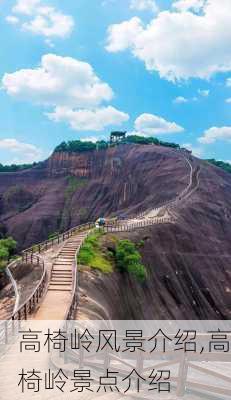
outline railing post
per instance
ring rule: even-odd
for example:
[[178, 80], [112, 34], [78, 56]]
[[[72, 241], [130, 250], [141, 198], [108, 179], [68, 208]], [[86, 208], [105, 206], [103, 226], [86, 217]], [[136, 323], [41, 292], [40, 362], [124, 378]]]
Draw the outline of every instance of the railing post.
[[5, 343], [7, 346], [8, 342], [8, 321], [5, 321], [4, 325], [5, 323], [4, 333], [5, 339]]
[[178, 375], [177, 392], [177, 396], [184, 396], [186, 387], [187, 376], [188, 372], [188, 364], [185, 358], [185, 354], [183, 354], [180, 364], [179, 369]]
[[27, 304], [25, 304], [24, 307], [24, 319], [27, 320]]

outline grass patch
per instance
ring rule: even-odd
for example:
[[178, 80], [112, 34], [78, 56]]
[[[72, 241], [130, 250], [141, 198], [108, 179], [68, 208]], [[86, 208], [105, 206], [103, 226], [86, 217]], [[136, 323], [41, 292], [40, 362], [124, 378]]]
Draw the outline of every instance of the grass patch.
[[92, 232], [85, 241], [79, 253], [78, 258], [78, 263], [81, 264], [86, 265], [92, 268], [99, 270], [104, 273], [111, 273], [113, 270], [113, 259], [110, 254], [110, 253], [105, 250], [101, 248], [100, 240], [104, 233], [99, 230]]

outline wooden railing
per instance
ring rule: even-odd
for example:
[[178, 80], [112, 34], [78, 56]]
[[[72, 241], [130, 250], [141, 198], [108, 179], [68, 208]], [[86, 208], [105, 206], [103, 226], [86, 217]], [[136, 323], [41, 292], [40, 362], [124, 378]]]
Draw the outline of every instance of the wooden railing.
[[46, 288], [47, 278], [47, 271], [45, 267], [44, 262], [41, 255], [42, 252], [47, 250], [55, 245], [60, 243], [75, 235], [77, 233], [89, 229], [95, 225], [91, 222], [89, 223], [77, 226], [61, 234], [57, 234], [55, 237], [26, 249], [22, 253], [22, 257], [10, 264], [8, 267], [9, 269], [14, 263], [14, 266], [18, 266], [22, 264], [31, 265], [40, 265], [42, 268], [42, 276], [38, 284], [32, 294], [28, 298], [13, 314], [9, 319], [14, 320], [19, 319], [27, 319], [27, 316], [32, 313], [42, 297]]
[[[53, 246], [62, 242], [82, 231], [93, 228], [95, 224], [91, 222], [73, 228], [46, 241], [38, 244], [27, 249], [22, 252], [22, 257], [13, 262], [14, 266], [23, 264], [41, 266], [42, 270], [42, 277], [32, 293], [24, 303], [12, 314], [8, 320], [0, 322], [0, 345], [8, 344], [13, 337], [15, 332], [20, 324], [20, 320], [27, 320], [28, 316], [32, 314], [37, 308], [47, 289], [48, 279], [48, 272], [44, 263], [41, 253], [45, 251]], [[72, 319], [74, 315], [74, 311], [78, 301], [78, 295], [77, 291], [78, 279], [76, 264], [73, 267], [73, 284], [72, 297], [66, 317], [66, 319]], [[8, 266], [8, 267], [12, 266], [12, 263]]]
[[[11, 340], [14, 336], [15, 331], [17, 330], [20, 325], [20, 320], [27, 320], [28, 316], [34, 312], [45, 292], [47, 286], [47, 282], [48, 278], [43, 259], [39, 255], [32, 254], [28, 257], [27, 262], [28, 265], [34, 265], [38, 266], [39, 265], [42, 269], [42, 276], [39, 282], [32, 293], [26, 301], [21, 305], [15, 311], [7, 321], [0, 322], [0, 344], [7, 345]], [[23, 261], [21, 258], [14, 262], [14, 265], [21, 265]]]
[[[39, 265], [42, 269], [42, 276], [39, 282], [32, 293], [26, 301], [21, 305], [19, 307], [12, 316], [11, 319], [14, 320], [27, 320], [28, 316], [33, 313], [40, 301], [44, 294], [47, 285], [48, 275], [43, 259], [39, 255], [33, 254], [31, 252], [30, 256], [27, 256], [27, 260], [26, 264], [30, 265], [34, 265], [38, 266]], [[22, 260], [21, 263], [23, 262]]]
[[72, 276], [74, 277], [72, 279], [73, 283], [72, 294], [69, 308], [68, 309], [65, 317], [65, 321], [72, 320], [76, 319], [75, 318], [77, 308], [79, 299], [79, 294], [78, 277], [79, 279], [78, 272], [78, 255], [81, 248], [84, 242], [88, 236], [90, 232], [90, 229], [87, 235], [85, 236], [76, 252], [75, 256], [75, 260], [73, 264]]
[[59, 244], [64, 241], [75, 235], [76, 233], [81, 231], [81, 230], [85, 231], [83, 230], [89, 229], [95, 225], [95, 223], [93, 222], [88, 222], [90, 223], [82, 224], [70, 229], [64, 233], [60, 233], [45, 241], [32, 246], [23, 251], [22, 254], [23, 259], [27, 260], [27, 258], [30, 254], [31, 253], [42, 253], [42, 252], [47, 250], [57, 244]]
[[[135, 368], [140, 375], [150, 373], [153, 369], [152, 361], [155, 360], [155, 370], [159, 369], [170, 370], [172, 366], [175, 366], [171, 372], [170, 382], [175, 391], [176, 397], [184, 397], [188, 390], [192, 390], [199, 394], [205, 393], [209, 394], [225, 396], [231, 397], [230, 376], [226, 371], [223, 371], [221, 363], [230, 365], [230, 353], [215, 350], [211, 352], [206, 351], [202, 353], [190, 351], [184, 353], [184, 350], [177, 352], [173, 349], [164, 351], [157, 350], [153, 353], [137, 351], [123, 353], [123, 351], [117, 352], [113, 351], [109, 346], [102, 351], [98, 352], [98, 347], [100, 330], [98, 334], [91, 333], [91, 337], [96, 344], [91, 347], [91, 351], [84, 351], [84, 346], [80, 346], [79, 350], [75, 350], [68, 347], [64, 353], [51, 352], [51, 362], [57, 369], [62, 368], [65, 363], [65, 371], [70, 373], [76, 368], [102, 372], [103, 375], [111, 368], [115, 368], [116, 361], [116, 369], [122, 377], [127, 376], [129, 366], [132, 371]], [[117, 346], [123, 347], [124, 343], [124, 339], [113, 326], [108, 328], [108, 338], [111, 330], [115, 330]], [[211, 339], [211, 335], [197, 332], [197, 343], [208, 343]], [[71, 335], [76, 325], [66, 325], [65, 331]], [[148, 399], [153, 397], [146, 396], [142, 397], [142, 390], [138, 398]], [[161, 334], [155, 337], [156, 341], [164, 339]], [[167, 335], [170, 340], [174, 340], [174, 336], [170, 333]], [[227, 332], [227, 342], [231, 341], [231, 335]], [[82, 332], [87, 327], [83, 321]], [[141, 340], [148, 341], [148, 337], [143, 336]], [[208, 378], [203, 381], [202, 376]], [[194, 371], [193, 378], [190, 372]], [[217, 367], [217, 362], [220, 369], [219, 371]], [[212, 362], [216, 367], [214, 370]]]
[[122, 221], [119, 223], [112, 225], [108, 224], [104, 226], [104, 231], [109, 233], [112, 232], [127, 232], [153, 225], [158, 224], [173, 223], [175, 218], [171, 217], [153, 217], [155, 218], [145, 219], [147, 220], [136, 221], [132, 223], [125, 223]]
[[44, 262], [41, 256], [37, 254], [31, 253], [27, 255], [26, 259], [19, 258], [19, 259], [10, 264], [9, 268], [14, 266], [14, 268], [19, 267], [23, 264], [31, 265], [36, 266], [40, 266], [42, 270], [42, 274], [41, 278], [39, 282], [35, 288], [32, 293], [24, 303], [18, 307], [10, 318], [11, 320], [22, 319], [27, 319], [27, 316], [32, 313], [42, 296], [44, 292], [46, 284], [47, 278], [47, 272], [45, 268]]

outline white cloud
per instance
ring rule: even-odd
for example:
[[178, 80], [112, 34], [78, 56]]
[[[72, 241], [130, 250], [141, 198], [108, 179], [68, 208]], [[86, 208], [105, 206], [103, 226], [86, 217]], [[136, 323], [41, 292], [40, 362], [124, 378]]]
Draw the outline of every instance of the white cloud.
[[137, 37], [142, 33], [143, 29], [141, 20], [137, 17], [133, 17], [131, 20], [122, 22], [122, 23], [117, 25], [113, 25], [108, 28], [108, 37], [106, 49], [110, 52], [115, 52], [124, 50], [132, 46]]
[[27, 163], [31, 163], [37, 161], [41, 161], [41, 159], [46, 156], [45, 155], [41, 149], [31, 144], [21, 142], [13, 138], [8, 138], [4, 139], [0, 139], [0, 150], [3, 150], [8, 152], [12, 158], [13, 159], [9, 160], [8, 164], [17, 163], [15, 164]]
[[230, 104], [231, 102], [231, 98], [227, 98], [226, 101], [226, 103]]
[[194, 146], [190, 143], [186, 143], [181, 146], [181, 147], [185, 148], [191, 151], [192, 151], [193, 155], [200, 158], [201, 157], [203, 156], [204, 152], [202, 147], [198, 146]]
[[226, 83], [227, 87], [231, 87], [231, 78], [228, 78], [226, 81]]
[[231, 140], [231, 126], [226, 126], [228, 127], [212, 127], [205, 131], [203, 135], [197, 140], [201, 143], [206, 144], [210, 144], [214, 143], [219, 140], [227, 141], [230, 142]]
[[37, 8], [41, 3], [41, 0], [18, 0], [12, 10], [15, 13], [30, 15], [36, 12]]
[[136, 119], [135, 124], [135, 130], [141, 134], [148, 135], [166, 134], [175, 133], [179, 133], [184, 131], [184, 128], [178, 125], [174, 122], [171, 122], [167, 121], [163, 118], [156, 115], [146, 113], [141, 115]]
[[185, 11], [192, 10], [197, 12], [201, 10], [204, 6], [206, 2], [206, 0], [178, 0], [173, 3], [173, 7], [180, 11]]
[[45, 8], [44, 10], [40, 9], [40, 13], [28, 22], [22, 23], [22, 28], [35, 34], [44, 36], [49, 38], [52, 37], [57, 37], [64, 38], [70, 35], [74, 25], [72, 17], [64, 15], [62, 13], [55, 11], [50, 7]]
[[17, 18], [18, 22], [20, 22], [20, 25], [23, 30], [29, 31], [34, 34], [43, 36], [47, 38], [53, 38], [57, 37], [62, 38], [68, 37], [71, 33], [74, 27], [74, 21], [72, 16], [63, 14], [62, 12], [53, 7], [49, 6], [43, 4], [42, 0], [18, 0], [14, 7], [12, 9], [12, 13], [17, 14], [17, 17], [14, 15], [7, 18], [7, 22], [13, 23], [13, 19]]
[[129, 119], [129, 115], [111, 106], [106, 107], [102, 107], [102, 103], [110, 101], [114, 95], [113, 91], [108, 84], [101, 81], [94, 71], [90, 64], [68, 57], [63, 57], [52, 54], [47, 54], [42, 57], [41, 64], [38, 68], [32, 69], [23, 69], [3, 76], [2, 82], [2, 86], [8, 94], [21, 100], [31, 101], [32, 103], [54, 108], [51, 112], [46, 113], [50, 120], [57, 122], [67, 122], [73, 130], [93, 130], [98, 131], [102, 130], [106, 127], [112, 125], [116, 126], [121, 124]]
[[9, 15], [6, 17], [6, 21], [11, 24], [14, 25], [18, 24], [19, 23], [19, 19], [15, 16], [11, 15]]
[[47, 54], [42, 57], [41, 64], [37, 69], [22, 69], [12, 73], [4, 75], [2, 81], [3, 88], [7, 91], [8, 94], [20, 99], [34, 102], [42, 105], [61, 106], [69, 106], [82, 108], [89, 107], [96, 107], [103, 101], [109, 101], [113, 96], [113, 92], [109, 85], [103, 82], [98, 78], [90, 64], [68, 57], [63, 57], [52, 54]]
[[64, 107], [60, 107], [56, 108], [54, 112], [47, 114], [50, 119], [56, 122], [65, 122], [69, 123], [72, 129], [79, 131], [92, 131], [90, 130], [99, 131], [104, 130], [108, 126], [116, 126], [120, 125], [125, 122], [129, 120], [129, 115], [114, 108], [115, 107], [107, 106], [109, 107], [94, 109], [96, 110], [87, 110], [83, 109], [79, 110], [75, 110], [68, 108]]
[[158, 7], [155, 1], [153, 0], [131, 0], [130, 4], [130, 8], [134, 10], [141, 11], [147, 11], [149, 10], [155, 13], [158, 12]]
[[[196, 96], [190, 98], [186, 98], [183, 96], [177, 96], [173, 101], [173, 103], [178, 104], [183, 104], [191, 102], [196, 102], [200, 99]], [[205, 98], [209, 96], [210, 92], [210, 90], [203, 90], [199, 89], [198, 91], [198, 95], [203, 98]]]
[[208, 97], [210, 93], [210, 90], [205, 90], [199, 89], [198, 92], [199, 95], [203, 97]]
[[186, 98], [182, 96], [179, 96], [177, 97], [172, 101], [176, 104], [181, 104], [188, 103], [189, 100]]
[[231, 0], [222, 0], [222, 7], [220, 0], [206, 0], [202, 13], [199, 14], [189, 10], [185, 11], [169, 10], [160, 12], [153, 20], [144, 27], [141, 20], [138, 18], [123, 22], [109, 27], [108, 33], [107, 50], [113, 52], [130, 49], [133, 55], [145, 63], [147, 70], [152, 71], [158, 71], [160, 76], [171, 81], [184, 80], [191, 78], [195, 78], [208, 79], [217, 73], [231, 71], [231, 49], [230, 45], [231, 39], [230, 19], [231, 9]]

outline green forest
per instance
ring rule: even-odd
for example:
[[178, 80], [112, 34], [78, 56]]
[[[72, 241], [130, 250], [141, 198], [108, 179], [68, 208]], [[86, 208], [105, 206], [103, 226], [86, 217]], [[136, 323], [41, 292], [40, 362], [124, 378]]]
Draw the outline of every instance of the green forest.
[[220, 161], [218, 161], [214, 159], [209, 159], [207, 160], [209, 163], [221, 168], [227, 172], [231, 173], [231, 164], [226, 162]]

